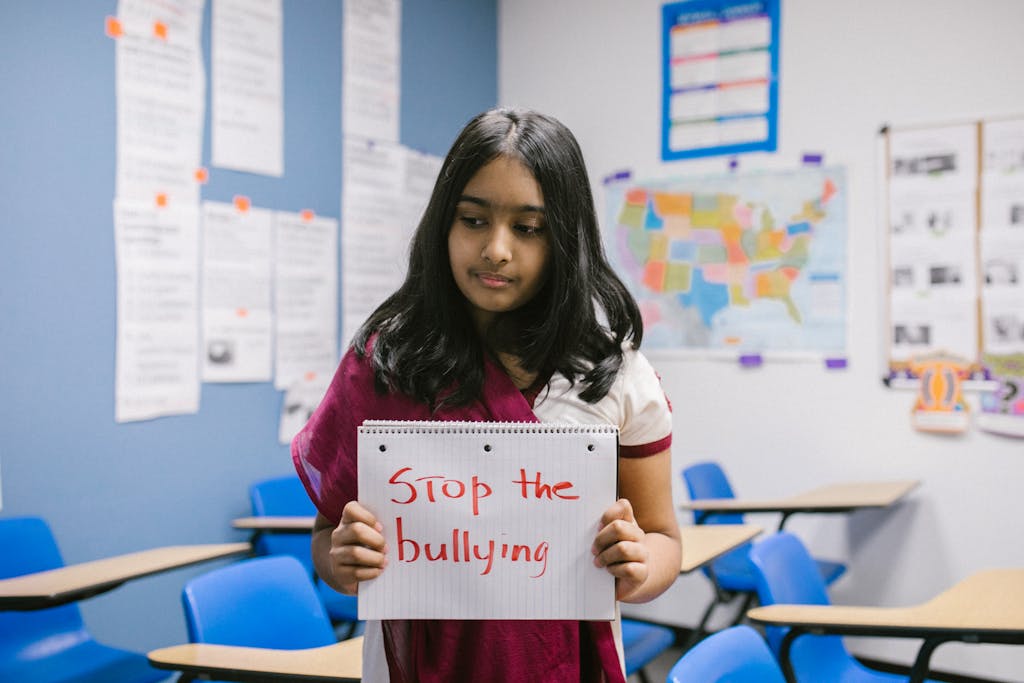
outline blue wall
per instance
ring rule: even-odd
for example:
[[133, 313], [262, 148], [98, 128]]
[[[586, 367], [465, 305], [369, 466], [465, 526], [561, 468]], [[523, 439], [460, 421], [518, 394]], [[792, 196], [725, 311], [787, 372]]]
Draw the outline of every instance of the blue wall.
[[[0, 390], [0, 478], [3, 500], [2, 516], [39, 515], [49, 520], [68, 563], [161, 545], [245, 540], [229, 527], [232, 518], [250, 513], [246, 488], [251, 481], [292, 471], [287, 448], [276, 443], [281, 396], [269, 383], [233, 385], [203, 384], [199, 414], [117, 425], [114, 421], [115, 281], [112, 213], [115, 166], [114, 42], [103, 34], [104, 16], [116, 14], [116, 1], [19, 0], [0, 4]], [[202, 198], [228, 202], [237, 192], [251, 197], [255, 206], [294, 211], [310, 207], [321, 215], [339, 217], [341, 171], [340, 106], [342, 9], [341, 0], [284, 0], [285, 176], [279, 179], [212, 168]], [[497, 0], [406, 0], [403, 7], [401, 143], [441, 156], [466, 119], [497, 102]], [[142, 579], [81, 604], [87, 624], [101, 640], [138, 651], [185, 641], [179, 597], [182, 582], [203, 570], [194, 568]], [[209, 57], [209, 3], [203, 45]], [[203, 161], [209, 167], [209, 139]]]

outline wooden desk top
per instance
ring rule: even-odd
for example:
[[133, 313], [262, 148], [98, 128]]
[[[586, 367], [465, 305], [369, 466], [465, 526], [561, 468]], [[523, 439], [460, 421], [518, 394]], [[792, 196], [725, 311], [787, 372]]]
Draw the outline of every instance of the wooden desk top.
[[749, 524], [715, 524], [711, 525], [685, 526], [680, 527], [682, 551], [681, 573], [687, 573], [697, 569], [750, 540], [762, 532], [761, 526]]
[[218, 680], [249, 681], [359, 681], [362, 673], [362, 636], [323, 647], [297, 650], [280, 650], [206, 644], [185, 644], [154, 650], [147, 654], [149, 662], [156, 668], [208, 675]]
[[0, 580], [0, 610], [27, 610], [51, 607], [86, 598], [108, 591], [130, 580], [203, 562], [252, 552], [250, 543], [228, 543], [161, 547], [143, 551], [71, 565], [55, 569]]
[[232, 528], [259, 531], [293, 532], [298, 533], [313, 531], [315, 516], [250, 516], [236, 519], [232, 521]]
[[712, 512], [840, 512], [863, 508], [877, 508], [890, 506], [900, 500], [921, 483], [916, 480], [898, 481], [854, 482], [837, 484], [819, 487], [798, 495], [775, 499], [703, 499], [693, 500], [681, 505], [682, 509]]
[[919, 636], [960, 633], [1017, 636], [1024, 642], [1024, 569], [990, 569], [973, 574], [925, 603], [907, 607], [863, 607], [832, 605], [771, 605], [754, 608], [747, 613], [750, 620], [764, 624], [798, 626], [807, 630], [850, 634]]

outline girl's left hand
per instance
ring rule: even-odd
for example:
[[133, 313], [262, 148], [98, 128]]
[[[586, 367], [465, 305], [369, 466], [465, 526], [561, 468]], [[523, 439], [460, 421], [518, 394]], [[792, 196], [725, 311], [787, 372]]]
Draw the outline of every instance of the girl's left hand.
[[629, 500], [622, 498], [605, 511], [601, 519], [601, 528], [596, 537], [592, 548], [595, 566], [606, 568], [616, 579], [616, 598], [619, 599], [630, 594], [647, 580], [649, 573], [650, 552], [644, 543], [645, 532], [636, 522], [632, 506]]

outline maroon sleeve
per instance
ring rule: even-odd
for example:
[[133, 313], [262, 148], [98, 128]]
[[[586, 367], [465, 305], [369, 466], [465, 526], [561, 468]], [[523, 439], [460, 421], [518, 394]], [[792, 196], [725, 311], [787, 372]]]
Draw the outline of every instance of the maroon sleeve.
[[347, 503], [357, 498], [357, 428], [364, 418], [359, 409], [360, 397], [374, 395], [372, 370], [368, 361], [349, 350], [343, 358], [322, 400], [305, 426], [294, 438], [291, 444], [291, 454], [295, 468], [307, 491], [320, 513], [334, 524], [339, 523], [342, 510]]

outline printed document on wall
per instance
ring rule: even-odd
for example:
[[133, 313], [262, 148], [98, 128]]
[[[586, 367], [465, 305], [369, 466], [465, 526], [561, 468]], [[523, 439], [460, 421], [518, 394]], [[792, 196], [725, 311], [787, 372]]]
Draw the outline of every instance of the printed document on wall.
[[337, 329], [337, 285], [338, 221], [332, 218], [316, 216], [311, 212], [296, 213], [275, 212], [275, 272], [275, 388], [285, 390], [303, 378], [331, 377], [338, 363]]
[[355, 135], [377, 140], [397, 142], [399, 135], [401, 12], [401, 0], [346, 0], [343, 4], [343, 20], [342, 129], [345, 136]]
[[891, 295], [890, 299], [891, 340], [890, 361], [905, 361], [927, 354], [946, 353], [971, 361], [977, 358], [977, 322], [976, 213], [974, 207], [978, 161], [977, 131], [973, 124], [896, 131], [891, 134], [889, 155]]
[[198, 255], [198, 207], [193, 205], [182, 208], [158, 208], [149, 203], [120, 200], [114, 202], [114, 215], [117, 285], [117, 317], [115, 419], [119, 422], [142, 420], [162, 416], [197, 412], [199, 405]]
[[353, 334], [372, 311], [401, 284], [405, 272], [406, 250], [410, 229], [403, 221], [407, 215], [402, 192], [405, 149], [398, 144], [376, 143], [346, 136], [343, 154], [342, 221], [342, 279], [343, 347], [349, 343]]
[[200, 40], [203, 0], [183, 0], [162, 2], [135, 0], [118, 4], [119, 33], [116, 50], [117, 139], [116, 197], [179, 205], [199, 202], [199, 185], [197, 178], [201, 157], [206, 84]]
[[271, 251], [272, 211], [251, 207], [245, 202], [237, 200], [235, 205], [213, 202], [203, 202], [203, 229], [202, 302], [203, 348], [202, 380], [212, 382], [249, 382], [270, 381], [272, 376]]
[[980, 238], [982, 273], [982, 323], [983, 349], [985, 353], [1005, 356], [1024, 353], [1024, 118], [984, 122], [982, 129], [984, 155], [982, 170], [981, 213], [983, 222]]
[[283, 132], [283, 71], [282, 0], [212, 0], [212, 43], [211, 140], [213, 166], [279, 177], [284, 173]]
[[346, 347], [354, 333], [374, 309], [403, 282], [407, 266], [409, 242], [427, 204], [442, 162], [441, 158], [394, 144], [370, 142], [359, 138], [346, 138], [343, 159], [342, 218], [342, 347]]

